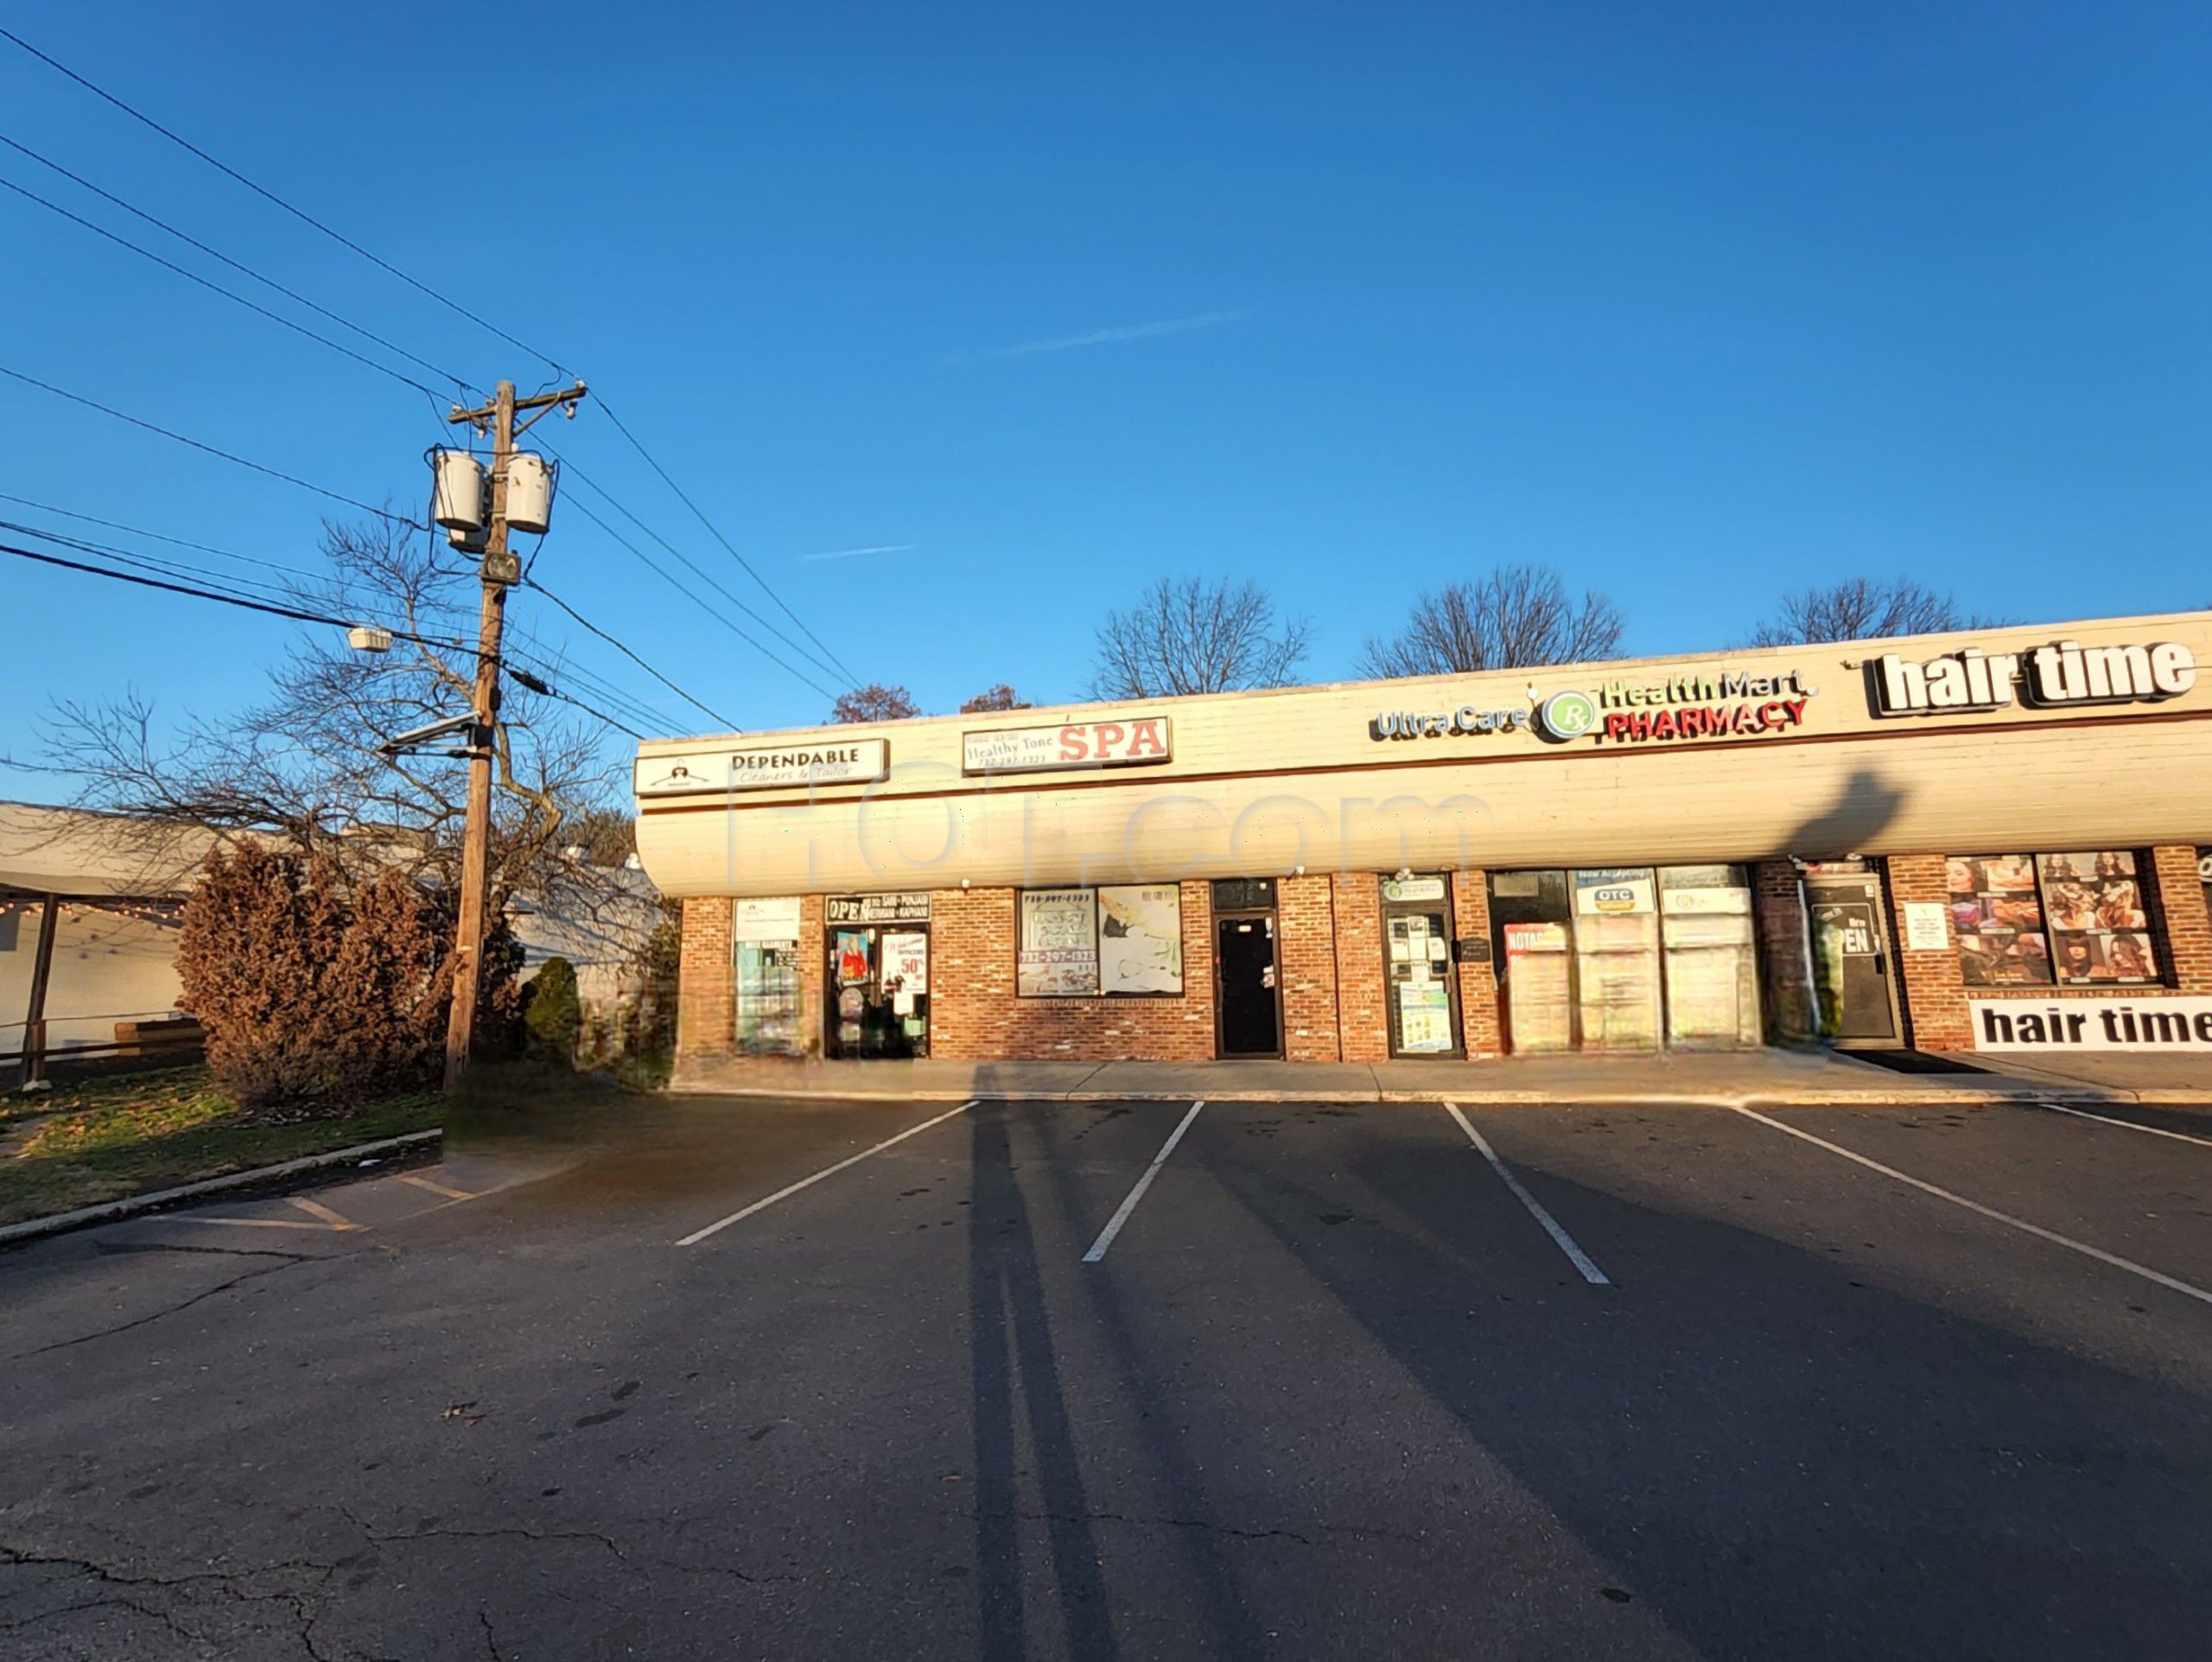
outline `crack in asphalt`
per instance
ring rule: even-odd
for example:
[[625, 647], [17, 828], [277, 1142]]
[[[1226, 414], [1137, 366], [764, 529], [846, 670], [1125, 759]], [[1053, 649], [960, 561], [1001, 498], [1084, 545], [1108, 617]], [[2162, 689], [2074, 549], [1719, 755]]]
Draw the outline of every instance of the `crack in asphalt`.
[[284, 1255], [283, 1262], [256, 1266], [155, 1312], [111, 1327], [9, 1355], [5, 1360], [11, 1361], [27, 1360], [137, 1328], [176, 1314], [245, 1283], [294, 1267], [300, 1264], [330, 1261], [315, 1255]]

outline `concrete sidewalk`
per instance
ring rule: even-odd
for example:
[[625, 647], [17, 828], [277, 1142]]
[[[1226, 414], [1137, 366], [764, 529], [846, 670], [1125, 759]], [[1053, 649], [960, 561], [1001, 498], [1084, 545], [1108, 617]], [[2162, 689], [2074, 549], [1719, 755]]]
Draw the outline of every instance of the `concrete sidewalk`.
[[1751, 1052], [1630, 1057], [1533, 1057], [1478, 1062], [1287, 1063], [1274, 1061], [1106, 1062], [829, 1061], [754, 1057], [689, 1062], [679, 1068], [672, 1088], [680, 1092], [754, 1096], [814, 1096], [846, 1100], [1144, 1100], [1410, 1102], [1455, 1101], [1470, 1105], [1619, 1105], [1665, 1103], [1738, 1106], [1871, 1104], [1942, 1105], [2056, 1101], [2212, 1105], [2212, 1070], [2190, 1059], [2116, 1058], [2102, 1071], [2088, 1057], [2063, 1075], [2042, 1068], [1982, 1073], [1904, 1073], [1829, 1051], [1767, 1049]]

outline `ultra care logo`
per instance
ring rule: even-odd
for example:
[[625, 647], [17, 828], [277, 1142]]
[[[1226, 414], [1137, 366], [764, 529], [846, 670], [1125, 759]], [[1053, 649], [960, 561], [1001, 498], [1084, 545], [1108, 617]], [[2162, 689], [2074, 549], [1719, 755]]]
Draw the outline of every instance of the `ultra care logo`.
[[1892, 716], [2005, 708], [2018, 701], [2036, 708], [2158, 701], [2188, 692], [2196, 683], [2196, 667], [2191, 650], [2178, 643], [2085, 647], [2076, 640], [2063, 640], [2023, 653], [1986, 653], [1972, 647], [1918, 663], [1886, 653], [1869, 665], [1872, 702], [1876, 715]]

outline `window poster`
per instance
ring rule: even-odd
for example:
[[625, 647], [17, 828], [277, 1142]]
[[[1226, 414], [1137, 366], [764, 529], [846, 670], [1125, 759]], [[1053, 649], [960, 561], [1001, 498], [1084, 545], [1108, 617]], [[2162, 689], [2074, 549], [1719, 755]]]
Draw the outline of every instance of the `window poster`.
[[1024, 890], [1019, 896], [1016, 993], [1022, 997], [1081, 997], [1096, 995], [1101, 990], [1097, 891], [1090, 888]]
[[1097, 890], [1099, 990], [1108, 994], [1179, 994], [1184, 990], [1179, 885], [1107, 886]]
[[842, 984], [866, 982], [870, 976], [869, 938], [866, 933], [840, 931], [836, 934], [834, 960], [836, 965], [838, 981]]
[[1957, 939], [1964, 984], [1969, 986], [2044, 985], [2052, 981], [2051, 964], [2032, 857], [2026, 855], [2002, 855], [1954, 859], [1947, 861], [1947, 893]]
[[881, 938], [882, 984], [884, 990], [901, 998], [928, 992], [928, 935], [918, 932], [886, 932]]
[[2037, 856], [2050, 932], [2052, 957], [2059, 983], [2066, 984], [2139, 984], [2157, 980], [2158, 973], [2148, 927], [2149, 917], [2134, 855], [2126, 850], [2044, 854]]
[[1406, 984], [1396, 990], [1399, 1027], [1398, 1048], [1403, 1054], [1433, 1054], [1451, 1051], [1452, 1044], [1448, 990], [1440, 980], [1420, 984]]

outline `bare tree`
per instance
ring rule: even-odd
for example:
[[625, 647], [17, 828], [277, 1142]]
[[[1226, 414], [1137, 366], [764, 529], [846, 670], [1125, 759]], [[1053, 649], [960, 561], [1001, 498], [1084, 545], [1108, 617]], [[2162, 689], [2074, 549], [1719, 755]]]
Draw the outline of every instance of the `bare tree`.
[[868, 723], [917, 717], [923, 713], [906, 687], [872, 684], [846, 691], [837, 697], [830, 716], [832, 723]]
[[1206, 693], [1285, 685], [1310, 648], [1310, 628], [1306, 618], [1279, 614], [1270, 596], [1255, 583], [1160, 578], [1127, 611], [1112, 611], [1098, 629], [1090, 693], [1104, 700]]
[[1993, 627], [1995, 620], [1978, 614], [1962, 614], [1953, 597], [1936, 591], [1908, 576], [1885, 581], [1855, 577], [1824, 587], [1809, 588], [1784, 596], [1777, 615], [1761, 622], [1749, 636], [1748, 645], [1764, 646], [1871, 639]]
[[[135, 692], [109, 703], [59, 702], [41, 723], [48, 770], [77, 781], [76, 806], [120, 815], [149, 864], [169, 863], [179, 847], [241, 840], [284, 843], [310, 855], [328, 855], [355, 877], [396, 868], [439, 888], [457, 883], [466, 807], [466, 766], [435, 753], [385, 756], [377, 747], [403, 732], [468, 712], [474, 697], [476, 574], [443, 544], [380, 521], [359, 526], [326, 521], [322, 543], [332, 575], [291, 591], [302, 608], [334, 616], [386, 619], [398, 637], [386, 654], [365, 654], [318, 635], [303, 637], [271, 671], [269, 698], [238, 715], [190, 719], [173, 742], [156, 739], [154, 704]], [[563, 859], [578, 816], [614, 805], [616, 777], [595, 731], [562, 718], [556, 702], [510, 681], [491, 735], [494, 769], [489, 898], [495, 914], [516, 892], [597, 898], [591, 868]]]
[[1534, 564], [1501, 565], [1477, 580], [1453, 583], [1420, 595], [1405, 624], [1392, 636], [1368, 639], [1359, 665], [1365, 675], [1386, 678], [1574, 663], [1600, 659], [1617, 654], [1624, 622], [1618, 609], [1602, 592], [1586, 589], [1579, 602], [1571, 597], [1557, 571]]
[[958, 713], [968, 714], [1001, 712], [1032, 708], [1030, 702], [1020, 698], [1010, 685], [1001, 683], [988, 688], [963, 703]]

